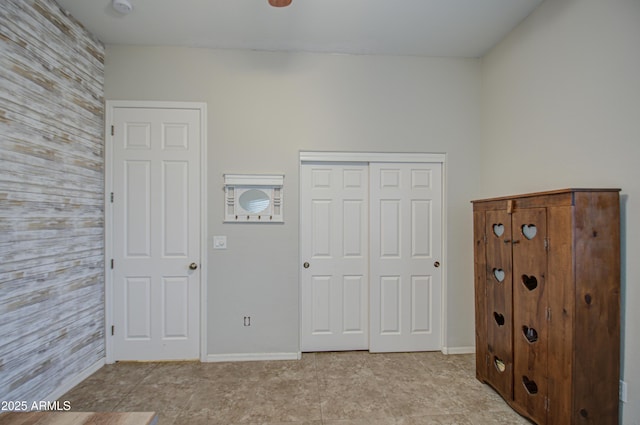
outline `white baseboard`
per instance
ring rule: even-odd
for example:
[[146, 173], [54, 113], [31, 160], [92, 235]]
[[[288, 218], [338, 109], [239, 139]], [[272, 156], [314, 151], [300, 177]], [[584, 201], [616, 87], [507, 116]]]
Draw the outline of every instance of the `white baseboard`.
[[442, 349], [442, 353], [446, 355], [465, 354], [471, 354], [475, 353], [475, 346], [464, 346], [462, 347], [443, 347]]
[[208, 354], [206, 358], [206, 362], [229, 362], [252, 361], [277, 360], [301, 360], [301, 352], [284, 353], [241, 353], [219, 354]]
[[70, 377], [64, 380], [60, 386], [46, 397], [43, 399], [49, 401], [54, 401], [59, 399], [63, 395], [97, 371], [103, 366], [105, 365], [105, 358], [101, 359], [86, 369], [73, 376]]

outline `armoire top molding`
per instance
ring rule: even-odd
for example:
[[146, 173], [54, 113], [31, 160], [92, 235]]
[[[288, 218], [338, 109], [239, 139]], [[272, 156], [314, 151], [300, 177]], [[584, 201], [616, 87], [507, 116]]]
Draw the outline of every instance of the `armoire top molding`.
[[536, 197], [544, 195], [554, 195], [570, 193], [577, 192], [619, 192], [622, 190], [619, 188], [567, 188], [565, 189], [561, 189], [538, 192], [534, 192], [516, 195], [504, 196], [483, 199], [473, 200], [472, 199], [471, 203], [477, 203], [486, 202], [507, 200], [515, 198], [521, 198]]

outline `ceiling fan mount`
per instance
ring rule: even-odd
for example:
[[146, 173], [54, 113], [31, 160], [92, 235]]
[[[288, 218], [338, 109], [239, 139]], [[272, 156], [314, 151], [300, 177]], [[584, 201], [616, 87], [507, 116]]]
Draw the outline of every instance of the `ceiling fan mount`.
[[290, 5], [292, 1], [293, 0], [268, 0], [269, 4], [274, 7], [285, 7]]

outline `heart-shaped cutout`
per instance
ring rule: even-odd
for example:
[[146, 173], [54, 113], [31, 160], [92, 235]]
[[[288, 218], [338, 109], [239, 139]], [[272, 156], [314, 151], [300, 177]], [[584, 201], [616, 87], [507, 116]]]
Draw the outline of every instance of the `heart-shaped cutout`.
[[533, 224], [524, 224], [526, 225], [522, 225], [521, 230], [522, 230], [522, 234], [529, 240], [533, 239], [536, 236], [537, 232], [537, 227]]
[[538, 339], [538, 334], [536, 330], [523, 325], [522, 330], [525, 337], [530, 343], [535, 343]]
[[497, 237], [501, 237], [504, 233], [504, 225], [501, 223], [497, 224], [494, 224], [492, 228], [494, 233]]
[[537, 278], [534, 276], [528, 276], [524, 274], [522, 276], [522, 281], [526, 288], [530, 291], [534, 290], [538, 285]]
[[493, 271], [494, 276], [498, 282], [503, 282], [505, 278], [505, 273], [503, 269], [494, 268]]
[[505, 322], [505, 319], [503, 315], [499, 313], [495, 312], [493, 313], [495, 321], [498, 325], [499, 326], [503, 326]]
[[500, 359], [498, 357], [494, 357], [494, 364], [497, 370], [502, 373], [503, 372], [506, 370], [506, 366], [504, 362]]
[[523, 376], [522, 378], [523, 384], [525, 388], [529, 394], [533, 395], [538, 393], [538, 389], [537, 385], [534, 380], [529, 380], [528, 376]]

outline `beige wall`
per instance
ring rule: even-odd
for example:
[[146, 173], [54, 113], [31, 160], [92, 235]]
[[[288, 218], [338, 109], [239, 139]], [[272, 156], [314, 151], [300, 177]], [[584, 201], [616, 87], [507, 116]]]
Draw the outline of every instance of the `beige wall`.
[[[209, 250], [208, 353], [213, 354], [253, 353], [291, 353], [299, 350], [298, 303], [299, 232], [298, 227], [298, 155], [300, 150], [442, 152], [447, 153], [448, 293], [447, 346], [455, 348], [474, 346], [473, 305], [473, 272], [470, 199], [476, 192], [479, 172], [479, 60], [309, 54], [151, 47], [107, 47], [105, 69], [105, 98], [115, 100], [157, 100], [202, 101], [208, 103], [209, 247], [213, 235], [228, 235], [227, 251]], [[285, 173], [285, 223], [281, 225], [223, 224], [223, 173]], [[252, 327], [244, 328], [242, 318], [252, 315]]]
[[640, 342], [637, 325], [640, 321], [640, 288], [636, 277], [640, 275], [640, 226], [635, 218], [640, 216], [640, 173], [637, 168], [640, 157], [640, 0], [547, 0], [524, 22], [482, 60], [482, 174], [480, 195], [487, 196], [568, 187], [622, 187], [622, 275], [623, 377], [629, 384], [629, 401], [623, 408], [623, 424], [636, 425], [640, 419]]

